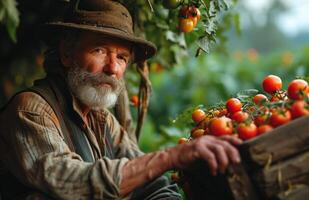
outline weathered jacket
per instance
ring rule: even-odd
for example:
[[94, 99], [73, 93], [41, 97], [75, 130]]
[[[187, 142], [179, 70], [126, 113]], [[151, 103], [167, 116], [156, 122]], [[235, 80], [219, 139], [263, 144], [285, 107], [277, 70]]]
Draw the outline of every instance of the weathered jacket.
[[[68, 144], [60, 126], [60, 121], [50, 105], [38, 94], [31, 92], [24, 92], [19, 94], [14, 97], [1, 114], [0, 151], [0, 172], [8, 177], [11, 175], [20, 183], [27, 188], [42, 192], [53, 198], [60, 199], [120, 199], [119, 194], [119, 187], [122, 177], [122, 168], [130, 159], [144, 154], [139, 149], [135, 141], [131, 140], [110, 111], [106, 110], [100, 111], [91, 111], [87, 117], [87, 122], [82, 119], [81, 110], [74, 97], [69, 94], [64, 82], [61, 78], [55, 77], [51, 79], [55, 84], [55, 89], [65, 93], [65, 98], [74, 116], [75, 123], [82, 129], [86, 136], [89, 143], [94, 162], [85, 162]], [[167, 195], [175, 198], [165, 198], [168, 199], [178, 199], [177, 195], [174, 191], [175, 187], [171, 188], [166, 183], [162, 183], [164, 188], [156, 188]], [[107, 145], [106, 134], [105, 135], [106, 125], [109, 129], [111, 134], [112, 144]], [[115, 158], [113, 159], [106, 157], [107, 147], [114, 149], [113, 150]], [[130, 198], [131, 194], [127, 197]]]

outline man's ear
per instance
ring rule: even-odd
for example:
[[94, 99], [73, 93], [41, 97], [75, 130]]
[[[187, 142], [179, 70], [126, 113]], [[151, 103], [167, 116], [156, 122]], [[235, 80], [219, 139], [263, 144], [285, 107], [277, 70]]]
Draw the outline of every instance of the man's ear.
[[59, 50], [61, 63], [62, 63], [64, 67], [68, 67], [72, 66], [72, 59], [69, 52], [68, 53], [68, 49], [65, 46], [65, 42], [62, 40], [61, 39], [59, 46]]

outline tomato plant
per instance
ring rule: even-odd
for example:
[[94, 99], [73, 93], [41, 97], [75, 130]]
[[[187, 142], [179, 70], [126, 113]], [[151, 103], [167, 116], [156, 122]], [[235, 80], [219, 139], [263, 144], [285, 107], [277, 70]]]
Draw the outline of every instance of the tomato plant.
[[253, 102], [257, 105], [261, 105], [269, 100], [268, 99], [264, 94], [258, 94], [253, 97]]
[[218, 117], [214, 118], [209, 122], [209, 128], [210, 134], [214, 135], [215, 136], [219, 136], [228, 135], [232, 134], [233, 130], [232, 120], [226, 117], [224, 117], [216, 118]]
[[291, 112], [288, 110], [284, 108], [275, 108], [272, 112], [270, 119], [270, 123], [273, 127], [277, 127], [284, 124], [288, 123], [291, 119]]
[[163, 6], [168, 9], [174, 9], [178, 7], [178, 5], [179, 7], [182, 2], [183, 4], [183, 0], [163, 0]]
[[303, 116], [309, 115], [309, 107], [307, 103], [305, 101], [301, 100], [298, 100], [294, 102], [291, 107], [290, 110], [293, 119]]
[[242, 104], [240, 100], [236, 98], [230, 98], [226, 103], [226, 107], [228, 112], [232, 114], [236, 112], [241, 110], [242, 106]]
[[137, 95], [133, 95], [130, 99], [131, 104], [135, 107], [137, 107], [139, 104], [139, 99]]
[[239, 111], [235, 112], [233, 115], [232, 113], [231, 119], [237, 122], [238, 123], [239, 123], [243, 122], [249, 118], [249, 114], [245, 112], [241, 111]]
[[204, 111], [202, 109], [199, 109], [195, 110], [192, 114], [192, 118], [195, 123], [198, 123], [205, 119], [206, 115]]
[[289, 83], [287, 93], [289, 98], [295, 100], [301, 100], [305, 98], [307, 96], [308, 92], [308, 83], [304, 80], [300, 79], [296, 79]]
[[190, 32], [192, 31], [194, 27], [194, 23], [192, 19], [188, 18], [180, 18], [179, 21], [179, 29], [183, 32], [188, 33], [186, 32]]
[[191, 137], [195, 139], [196, 138], [203, 136], [205, 132], [204, 129], [197, 129], [195, 130], [191, 133]]
[[272, 94], [276, 92], [277, 91], [281, 90], [282, 86], [282, 81], [280, 77], [273, 75], [267, 75], [269, 76], [265, 77], [262, 83], [262, 84], [264, 91], [270, 94]]
[[272, 126], [268, 124], [265, 124], [258, 127], [258, 135], [260, 135], [267, 132], [271, 131], [273, 128]]
[[238, 134], [241, 139], [246, 140], [250, 139], [256, 136], [257, 134], [257, 126], [252, 122], [248, 124], [246, 123], [242, 123], [238, 125], [237, 130]]

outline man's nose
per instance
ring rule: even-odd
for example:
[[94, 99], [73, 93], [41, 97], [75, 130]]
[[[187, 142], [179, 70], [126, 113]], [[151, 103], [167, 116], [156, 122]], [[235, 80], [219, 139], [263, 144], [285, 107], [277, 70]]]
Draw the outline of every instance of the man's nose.
[[116, 53], [111, 52], [111, 53], [108, 54], [105, 65], [103, 68], [103, 70], [106, 74], [110, 75], [114, 75], [116, 76], [119, 69], [117, 61], [117, 57]]

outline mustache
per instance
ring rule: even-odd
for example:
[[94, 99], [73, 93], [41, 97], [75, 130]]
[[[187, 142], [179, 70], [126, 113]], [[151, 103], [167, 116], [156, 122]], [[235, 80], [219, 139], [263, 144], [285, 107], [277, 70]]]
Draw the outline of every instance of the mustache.
[[83, 82], [83, 83], [92, 85], [94, 87], [98, 87], [103, 84], [108, 84], [111, 86], [112, 90], [119, 93], [125, 88], [125, 84], [123, 79], [118, 79], [112, 76], [111, 76], [104, 72], [94, 74], [78, 66], [73, 66], [68, 72], [71, 77], [75, 77], [77, 79], [73, 80], [72, 81], [76, 84]]

